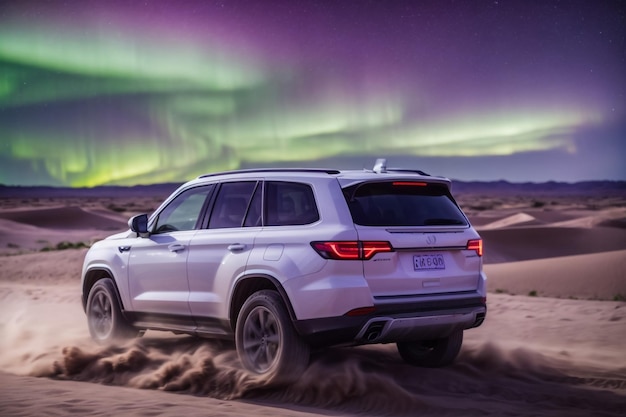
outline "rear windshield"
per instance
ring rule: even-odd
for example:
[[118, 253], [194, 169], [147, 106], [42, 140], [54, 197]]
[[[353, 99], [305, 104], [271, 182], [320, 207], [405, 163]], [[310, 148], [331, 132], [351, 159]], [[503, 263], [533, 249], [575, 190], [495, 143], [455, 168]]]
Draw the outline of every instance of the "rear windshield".
[[344, 195], [350, 209], [354, 223], [366, 226], [410, 226], [467, 225], [467, 220], [444, 185], [410, 181], [397, 181], [395, 182], [384, 182], [362, 183], [344, 189]]

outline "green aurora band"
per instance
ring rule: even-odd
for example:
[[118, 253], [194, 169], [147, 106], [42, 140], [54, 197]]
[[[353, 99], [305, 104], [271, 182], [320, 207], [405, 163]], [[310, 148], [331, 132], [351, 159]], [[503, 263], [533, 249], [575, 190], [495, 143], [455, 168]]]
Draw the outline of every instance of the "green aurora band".
[[[474, 157], [560, 149], [574, 154], [577, 150], [571, 134], [581, 126], [593, 126], [606, 120], [602, 109], [593, 102], [567, 100], [556, 97], [546, 100], [521, 99], [500, 105], [460, 106], [445, 114], [415, 116], [415, 109], [428, 107], [429, 98], [401, 85], [346, 86], [345, 79], [307, 71], [302, 64], [280, 61], [280, 65], [242, 48], [228, 48], [206, 35], [201, 42], [168, 32], [137, 33], [122, 26], [98, 24], [65, 26], [53, 21], [35, 23], [6, 16], [0, 24], [0, 159], [27, 168], [36, 175], [34, 182], [80, 187], [107, 184], [131, 185], [139, 183], [178, 182], [200, 174], [248, 165], [312, 161], [347, 155], [379, 156], [392, 154], [421, 157]], [[0, 183], [15, 183], [16, 174], [0, 168]]]

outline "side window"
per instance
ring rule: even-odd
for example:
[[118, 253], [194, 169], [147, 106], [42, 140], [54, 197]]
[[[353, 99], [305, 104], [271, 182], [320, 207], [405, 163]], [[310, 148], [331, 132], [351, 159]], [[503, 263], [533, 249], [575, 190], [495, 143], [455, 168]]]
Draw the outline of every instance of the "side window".
[[287, 182], [270, 182], [266, 182], [266, 208], [265, 225], [272, 226], [297, 225], [303, 225], [312, 223], [319, 220], [319, 215], [311, 186], [307, 184]]
[[169, 232], [191, 230], [196, 228], [204, 204], [214, 187], [213, 185], [191, 188], [185, 191], [180, 194], [165, 207], [159, 214], [153, 229], [155, 233], [165, 233]]
[[242, 227], [247, 210], [254, 191], [257, 185], [257, 181], [251, 181], [247, 182], [231, 182], [222, 184], [216, 199], [209, 223], [209, 228], [227, 228]]

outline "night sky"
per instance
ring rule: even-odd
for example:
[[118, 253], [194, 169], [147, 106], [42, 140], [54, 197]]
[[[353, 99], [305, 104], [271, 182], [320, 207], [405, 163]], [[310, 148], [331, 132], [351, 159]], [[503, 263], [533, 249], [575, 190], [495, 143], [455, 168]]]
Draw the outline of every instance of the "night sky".
[[58, 185], [79, 187], [106, 184], [126, 185], [185, 181], [198, 175], [219, 170], [265, 166], [307, 166], [370, 169], [377, 157], [387, 157], [389, 165], [415, 168], [461, 180], [572, 181], [603, 179], [626, 180], [626, 7], [623, 1], [563, 1], [549, 0], [507, 1], [344, 1], [12, 1], [0, 0], [0, 183], [10, 185]]

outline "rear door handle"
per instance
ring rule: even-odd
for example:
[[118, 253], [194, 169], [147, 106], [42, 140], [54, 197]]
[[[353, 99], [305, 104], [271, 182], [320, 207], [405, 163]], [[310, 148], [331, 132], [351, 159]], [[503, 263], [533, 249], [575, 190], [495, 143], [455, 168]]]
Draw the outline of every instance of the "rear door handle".
[[181, 251], [185, 249], [185, 245], [184, 245], [176, 243], [168, 245], [168, 247], [169, 251], [173, 252], [177, 252]]
[[232, 252], [241, 251], [245, 249], [246, 247], [246, 245], [245, 244], [241, 244], [235, 243], [237, 244], [233, 244], [229, 245], [227, 249]]

